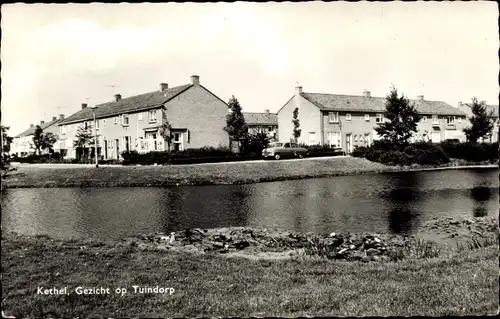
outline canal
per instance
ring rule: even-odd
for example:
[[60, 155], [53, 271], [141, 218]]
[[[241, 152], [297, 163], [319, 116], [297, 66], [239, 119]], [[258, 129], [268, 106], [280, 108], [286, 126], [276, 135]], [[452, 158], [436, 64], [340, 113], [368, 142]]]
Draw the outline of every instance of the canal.
[[114, 239], [143, 233], [175, 231], [193, 227], [207, 228], [235, 226], [268, 227], [304, 232], [386, 232], [398, 234], [410, 234], [418, 229], [421, 224], [436, 217], [479, 216], [497, 216], [499, 208], [499, 177], [497, 169], [467, 169], [347, 176], [243, 185], [191, 186], [170, 188], [54, 188], [3, 189], [1, 198], [2, 210], [2, 228], [26, 234], [47, 234], [53, 237], [64, 238], [77, 237], [107, 239]]

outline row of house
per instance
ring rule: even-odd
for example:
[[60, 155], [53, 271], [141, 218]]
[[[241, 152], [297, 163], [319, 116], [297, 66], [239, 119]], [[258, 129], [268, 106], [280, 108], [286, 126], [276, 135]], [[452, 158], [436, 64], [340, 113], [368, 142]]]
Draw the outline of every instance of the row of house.
[[[79, 128], [90, 129], [97, 133], [98, 147], [98, 156], [102, 159], [120, 159], [121, 152], [128, 150], [136, 150], [140, 152], [159, 151], [168, 149], [160, 135], [160, 128], [166, 120], [171, 125], [173, 138], [170, 149], [179, 150], [190, 148], [229, 146], [229, 136], [224, 129], [229, 105], [201, 84], [199, 76], [193, 74], [190, 83], [170, 88], [167, 83], [161, 83], [158, 89], [152, 92], [124, 98], [117, 93], [112, 101], [90, 107], [83, 103], [80, 110], [66, 118], [62, 115], [58, 118], [54, 117], [51, 122], [41, 124], [42, 129], [58, 135], [59, 139], [53, 149], [64, 154], [66, 158], [76, 158], [78, 154], [73, 142]], [[299, 108], [300, 126], [302, 133], [297, 142], [312, 145], [327, 145], [341, 147], [349, 154], [356, 145], [369, 145], [378, 138], [374, 128], [384, 120], [385, 97], [372, 97], [369, 90], [358, 96], [302, 92], [302, 87], [297, 86], [294, 94], [275, 114], [267, 110], [261, 113], [243, 113], [250, 132], [265, 132], [271, 139], [282, 142], [290, 141], [293, 132], [292, 115], [295, 108]], [[422, 120], [418, 123], [418, 129], [412, 140], [429, 140], [436, 143], [446, 140], [456, 140], [465, 141], [464, 128], [470, 125], [470, 105], [460, 103], [458, 107], [453, 107], [443, 102], [425, 100], [423, 95], [413, 101]], [[14, 138], [11, 152], [23, 157], [33, 151], [31, 140], [34, 130], [34, 124], [29, 129]], [[494, 110], [495, 126], [490, 142], [498, 141], [498, 106], [487, 106]]]

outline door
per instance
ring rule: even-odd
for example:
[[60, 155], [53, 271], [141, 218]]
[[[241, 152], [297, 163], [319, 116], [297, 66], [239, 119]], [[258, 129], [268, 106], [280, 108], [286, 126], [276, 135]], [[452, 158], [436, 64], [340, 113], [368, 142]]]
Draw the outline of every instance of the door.
[[104, 159], [108, 159], [108, 141], [106, 140], [104, 140]]
[[315, 132], [309, 132], [309, 145], [316, 145], [316, 136]]
[[175, 151], [182, 151], [184, 143], [183, 134], [182, 132], [174, 132], [173, 135], [172, 144], [174, 152]]
[[115, 147], [116, 155], [116, 159], [119, 160], [120, 156], [120, 150], [119, 143], [119, 139], [115, 139]]
[[350, 133], [346, 134], [346, 147], [347, 153], [351, 153], [352, 151], [352, 135], [353, 134]]

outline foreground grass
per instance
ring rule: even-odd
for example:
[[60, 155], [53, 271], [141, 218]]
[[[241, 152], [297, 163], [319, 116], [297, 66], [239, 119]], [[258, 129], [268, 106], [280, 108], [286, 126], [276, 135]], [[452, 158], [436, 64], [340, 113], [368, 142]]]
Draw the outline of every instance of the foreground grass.
[[[209, 255], [199, 255], [149, 250], [140, 250], [136, 247], [76, 241], [57, 241], [42, 237], [4, 236], [2, 240], [2, 308], [9, 316], [41, 318], [49, 314], [54, 317], [137, 316], [162, 317], [227, 316], [309, 316], [313, 315], [354, 316], [403, 316], [414, 315], [431, 316], [454, 315], [483, 315], [496, 313], [498, 308], [498, 246], [465, 251], [446, 259], [442, 258], [407, 260], [396, 263], [383, 263], [335, 262], [317, 258], [282, 260], [252, 260]], [[113, 293], [109, 295], [77, 295], [73, 289], [79, 286], [90, 287], [128, 288], [129, 293], [123, 296]], [[170, 287], [175, 289], [174, 294], [134, 294], [132, 285]], [[38, 286], [61, 288], [67, 285], [70, 295], [37, 295]]]
[[4, 187], [74, 187], [97, 186], [103, 187], [126, 186], [163, 186], [247, 183], [332, 176], [390, 171], [391, 167], [358, 158], [340, 157], [339, 158], [287, 161], [267, 161], [248, 163], [225, 163], [206, 165], [165, 166], [135, 166], [113, 167], [101, 167], [97, 169], [93, 167], [60, 167], [20, 166], [18, 170], [2, 181]]

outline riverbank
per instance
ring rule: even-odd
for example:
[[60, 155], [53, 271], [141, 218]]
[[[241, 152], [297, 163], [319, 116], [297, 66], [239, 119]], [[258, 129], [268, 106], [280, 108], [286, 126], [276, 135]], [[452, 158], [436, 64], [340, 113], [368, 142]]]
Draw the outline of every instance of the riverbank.
[[[274, 230], [235, 228], [200, 230], [195, 229], [174, 233], [174, 238], [160, 234], [138, 236], [117, 242], [103, 242], [87, 240], [57, 240], [42, 236], [30, 237], [2, 232], [2, 309], [6, 314], [24, 318], [59, 317], [137, 317], [222, 317], [373, 316], [411, 316], [482, 315], [493, 314], [498, 311], [498, 224], [494, 218], [472, 218], [468, 219], [444, 219], [431, 222], [425, 228], [445, 230], [451, 227], [453, 233], [468, 236], [478, 232], [473, 241], [463, 237], [453, 250], [442, 250], [421, 238], [370, 234], [300, 234]], [[110, 289], [110, 293], [102, 295], [80, 295], [77, 287]], [[162, 293], [140, 294], [132, 286], [170, 288]], [[67, 287], [67, 295], [39, 294], [39, 287], [46, 289]], [[373, 256], [387, 256], [373, 252], [399, 250], [397, 262]], [[364, 251], [364, 255], [373, 258], [353, 258], [353, 252]], [[126, 289], [127, 293], [121, 295], [114, 292], [116, 288]], [[329, 256], [314, 248], [326, 248]]]
[[440, 166], [421, 166], [415, 165], [406, 167], [388, 166], [361, 158], [341, 157], [300, 160], [276, 161], [263, 161], [189, 165], [167, 166], [102, 166], [98, 168], [91, 166], [58, 166], [58, 164], [48, 165], [19, 165], [15, 171], [11, 172], [2, 181], [2, 188], [57, 187], [170, 187], [190, 185], [244, 184], [336, 176], [368, 174], [439, 169], [454, 169], [480, 167], [493, 168], [499, 165], [478, 165], [474, 163], [465, 166], [463, 162], [454, 162]]

